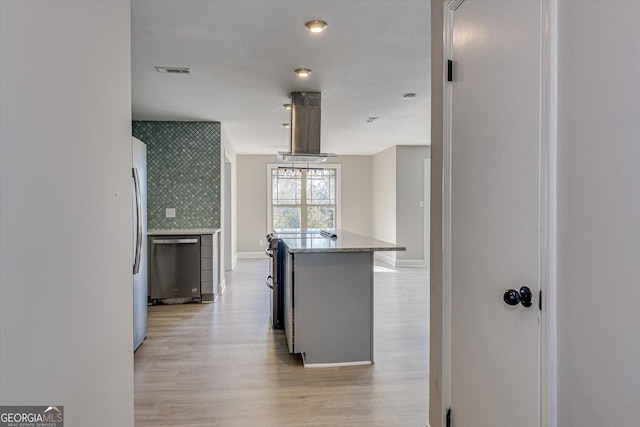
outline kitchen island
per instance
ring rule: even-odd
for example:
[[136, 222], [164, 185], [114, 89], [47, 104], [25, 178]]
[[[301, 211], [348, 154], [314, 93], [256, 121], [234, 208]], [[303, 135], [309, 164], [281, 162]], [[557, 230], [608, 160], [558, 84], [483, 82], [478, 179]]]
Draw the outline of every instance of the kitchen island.
[[285, 331], [290, 353], [301, 353], [305, 367], [339, 366], [367, 364], [373, 363], [374, 285], [374, 251], [404, 251], [404, 247], [341, 230], [332, 230], [338, 238], [331, 238], [314, 235], [305, 235], [282, 239], [286, 250], [284, 262], [284, 317]]

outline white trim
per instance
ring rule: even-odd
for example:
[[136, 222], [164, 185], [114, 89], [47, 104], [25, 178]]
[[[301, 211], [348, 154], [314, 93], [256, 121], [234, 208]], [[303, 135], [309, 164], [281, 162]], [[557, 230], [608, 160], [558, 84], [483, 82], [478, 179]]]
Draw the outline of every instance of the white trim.
[[305, 358], [303, 354], [302, 356], [304, 368], [324, 368], [339, 367], [358, 366], [367, 365], [371, 365], [374, 363], [371, 361], [364, 361], [350, 362], [328, 363], [321, 363], [309, 364], [305, 363]]
[[447, 82], [447, 61], [453, 56], [453, 13], [463, 2], [459, 0], [447, 0], [444, 5], [443, 21], [443, 68], [442, 72], [443, 92], [443, 131], [442, 188], [443, 201], [442, 212], [442, 318], [443, 325], [442, 348], [442, 393], [440, 413], [441, 413], [441, 427], [445, 427], [447, 408], [451, 407], [451, 179], [452, 169], [451, 160], [452, 138], [451, 126], [452, 114], [452, 85]]
[[395, 267], [396, 265], [396, 259], [388, 255], [383, 252], [374, 252], [374, 258], [375, 258], [386, 263], [391, 265]]
[[447, 12], [446, 8], [447, 9], [454, 11], [465, 1], [463, 0], [447, 0], [445, 3], [444, 8], [445, 6], [445, 15]]
[[238, 253], [234, 254], [232, 261], [231, 269], [234, 270], [236, 266], [238, 259]]
[[423, 260], [415, 259], [398, 259], [396, 258], [395, 262], [395, 266], [399, 267], [416, 268], [423, 268], [427, 267], [427, 263]]
[[424, 243], [423, 247], [424, 265], [425, 267], [429, 266], [430, 258], [430, 226], [431, 222], [430, 217], [430, 205], [431, 207], [430, 199], [431, 167], [431, 154], [428, 159], [424, 159], [423, 182], [423, 223], [424, 221], [423, 230], [423, 237]]
[[224, 277], [220, 283], [219, 288], [219, 295], [215, 298], [217, 299], [220, 295], [224, 294], [224, 292], [226, 289], [226, 280]]
[[342, 204], [341, 201], [342, 186], [341, 175], [341, 164], [337, 163], [325, 164], [290, 163], [283, 163], [279, 164], [268, 164], [266, 169], [267, 177], [266, 181], [267, 185], [267, 228], [266, 233], [272, 232], [272, 190], [271, 171], [280, 167], [303, 168], [319, 168], [336, 169], [336, 228], [340, 229], [342, 216], [341, 211]]
[[[223, 156], [221, 166], [221, 197], [222, 203], [220, 211], [222, 220], [220, 225], [221, 227], [219, 250], [222, 259], [221, 266], [221, 271], [226, 271], [227, 261], [229, 261], [230, 269], [233, 270], [233, 221], [233, 181], [234, 165], [226, 149], [223, 148]], [[227, 182], [227, 165], [229, 165], [230, 173], [229, 182]], [[227, 200], [227, 189], [229, 194], [229, 200]], [[229, 259], [226, 256], [230, 254]]]
[[540, 252], [541, 266], [540, 277], [543, 296], [541, 318], [540, 391], [541, 427], [557, 427], [557, 318], [556, 314], [557, 272], [557, 224], [556, 220], [557, 204], [557, 138], [558, 66], [557, 62], [558, 12], [557, 0], [541, 0], [541, 121], [540, 125], [541, 131], [540, 152], [541, 180], [540, 184], [541, 190], [540, 227], [541, 233]]
[[388, 255], [382, 251], [375, 251], [373, 257], [392, 266], [396, 267], [419, 268], [423, 268], [427, 267], [427, 263], [425, 260], [417, 259], [400, 259], [394, 258]]
[[256, 252], [238, 252], [236, 256], [236, 260], [239, 259], [253, 259], [266, 258], [268, 257], [265, 253], [264, 251], [260, 251]]

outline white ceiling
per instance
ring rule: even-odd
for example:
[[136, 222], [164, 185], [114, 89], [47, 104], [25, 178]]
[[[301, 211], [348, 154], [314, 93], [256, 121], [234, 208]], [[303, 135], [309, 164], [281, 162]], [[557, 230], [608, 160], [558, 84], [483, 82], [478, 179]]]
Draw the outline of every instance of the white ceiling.
[[[237, 152], [241, 154], [272, 154], [289, 149], [289, 130], [281, 125], [289, 120], [289, 112], [283, 108], [291, 91], [322, 91], [322, 151], [340, 154], [373, 154], [393, 145], [429, 145], [430, 121], [430, 76], [429, 1], [390, 0], [132, 0], [132, 78], [133, 116], [135, 120], [174, 120], [219, 121]], [[192, 75], [171, 75], [157, 73], [153, 66], [191, 67]], [[314, 18], [328, 22], [328, 28], [322, 34], [311, 34], [303, 25]], [[297, 77], [292, 70], [301, 67], [311, 68], [312, 75], [304, 80]], [[411, 92], [418, 93], [414, 100], [403, 100], [402, 95]], [[380, 117], [372, 123], [365, 123], [369, 116]]]

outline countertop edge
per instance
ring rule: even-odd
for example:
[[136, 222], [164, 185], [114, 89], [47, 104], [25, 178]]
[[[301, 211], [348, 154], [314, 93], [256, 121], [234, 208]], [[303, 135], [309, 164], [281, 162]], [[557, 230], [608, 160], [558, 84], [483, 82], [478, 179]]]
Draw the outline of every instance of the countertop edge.
[[193, 235], [212, 234], [216, 234], [222, 230], [218, 228], [212, 229], [153, 229], [147, 230], [147, 236], [157, 236], [180, 235]]
[[289, 253], [347, 253], [389, 251], [406, 251], [406, 247], [354, 233], [340, 229], [332, 230], [337, 234], [337, 238], [320, 237], [298, 238], [289, 238], [285, 237], [281, 238]]
[[[287, 245], [288, 252], [293, 253], [334, 253], [341, 252], [345, 253], [366, 252], [395, 251], [406, 251], [406, 247], [388, 247], [380, 248], [382, 247], [360, 248], [306, 248], [292, 249]], [[285, 243], [286, 246], [286, 240]]]

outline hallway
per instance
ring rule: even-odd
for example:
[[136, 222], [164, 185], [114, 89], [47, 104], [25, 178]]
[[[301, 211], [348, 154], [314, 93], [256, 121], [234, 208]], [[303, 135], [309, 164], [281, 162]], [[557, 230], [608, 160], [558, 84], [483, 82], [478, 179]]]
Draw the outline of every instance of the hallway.
[[427, 424], [428, 406], [428, 365], [429, 297], [428, 270], [424, 268], [396, 268], [377, 262], [375, 277], [375, 364], [371, 366], [303, 369], [300, 356], [288, 354], [284, 331], [269, 329], [269, 291], [263, 280], [268, 268], [266, 259], [239, 261], [234, 271], [228, 273], [226, 292], [213, 304], [170, 305], [149, 307], [148, 337], [135, 354], [135, 424], [139, 426], [423, 426]]

